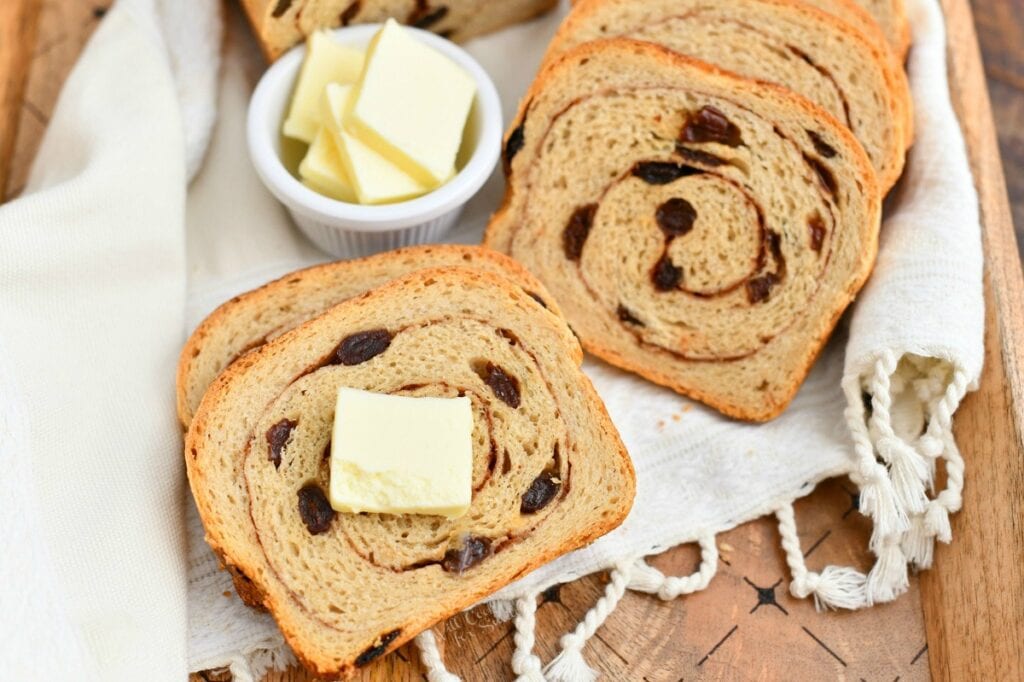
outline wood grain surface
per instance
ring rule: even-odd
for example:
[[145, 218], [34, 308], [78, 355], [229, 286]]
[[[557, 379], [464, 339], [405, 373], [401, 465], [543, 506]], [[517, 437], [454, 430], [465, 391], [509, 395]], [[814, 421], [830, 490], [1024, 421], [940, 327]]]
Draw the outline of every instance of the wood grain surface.
[[[988, 96], [967, 0], [943, 0], [950, 23], [950, 62], [955, 104], [961, 117], [980, 194], [986, 251], [986, 367], [980, 391], [970, 396], [957, 414], [957, 435], [969, 467], [964, 511], [953, 519], [955, 543], [937, 550], [936, 568], [912, 580], [911, 593], [896, 602], [857, 613], [816, 614], [811, 604], [788, 597], [788, 579], [774, 524], [764, 518], [718, 537], [722, 561], [718, 575], [707, 591], [667, 603], [630, 593], [586, 649], [587, 659], [613, 680], [749, 679], [952, 680], [1024, 680], [1024, 570], [1024, 515], [1018, 495], [1024, 487], [1024, 390], [1020, 365], [1024, 356], [1024, 289]], [[111, 0], [3, 0], [0, 13], [0, 192], [18, 195], [63, 80]], [[1016, 205], [1024, 216], [1024, 33], [1022, 0], [975, 0], [989, 65], [1002, 148], [1007, 159]], [[812, 570], [836, 561], [867, 567], [864, 548], [869, 530], [847, 481], [829, 481], [796, 506], [802, 544]], [[511, 625], [495, 622], [486, 609], [476, 609], [449, 620], [440, 639], [450, 666], [467, 680], [510, 680]], [[558, 640], [599, 597], [605, 577], [593, 576], [545, 593], [538, 615], [538, 653], [545, 661], [555, 654]], [[364, 670], [363, 680], [422, 680], [417, 652], [407, 647]], [[651, 561], [665, 571], [680, 574], [694, 571], [698, 553], [691, 547], [677, 547]], [[310, 679], [300, 670], [268, 675], [266, 682], [303, 682]], [[226, 680], [224, 673], [209, 672], [194, 679]]]
[[980, 391], [968, 396], [956, 417], [956, 435], [969, 467], [962, 512], [953, 518], [954, 543], [937, 548], [935, 563], [938, 569], [922, 575], [922, 587], [932, 670], [942, 680], [1024, 680], [1024, 506], [1020, 503], [1024, 484], [1024, 385], [1021, 380], [1024, 346], [1024, 287], [992, 117], [974, 26], [966, 0], [943, 0], [947, 17], [952, 95], [965, 135], [980, 202], [986, 260], [986, 356]]
[[1019, 253], [1024, 259], [1024, 0], [973, 0], [973, 6], [995, 121], [1000, 152], [1003, 159]]

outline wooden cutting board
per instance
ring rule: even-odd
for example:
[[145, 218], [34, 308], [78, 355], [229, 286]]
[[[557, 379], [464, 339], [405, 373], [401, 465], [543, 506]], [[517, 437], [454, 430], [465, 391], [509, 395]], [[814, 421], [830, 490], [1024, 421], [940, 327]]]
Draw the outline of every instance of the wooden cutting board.
[[[1024, 679], [1024, 512], [1019, 496], [1024, 487], [1024, 292], [993, 123], [968, 0], [943, 0], [949, 23], [949, 65], [955, 105], [963, 125], [980, 198], [986, 257], [986, 367], [979, 392], [969, 395], [957, 415], [956, 432], [969, 469], [963, 512], [953, 518], [954, 544], [937, 550], [935, 569], [912, 579], [910, 593], [893, 603], [854, 613], [816, 613], [810, 603], [789, 598], [787, 572], [773, 523], [762, 519], [718, 536], [721, 561], [718, 575], [706, 591], [668, 603], [631, 592], [588, 645], [585, 656], [610, 679], [652, 682], [705, 679], [990, 680]], [[17, 196], [65, 76], [111, 0], [5, 0], [0, 7], [0, 195]], [[856, 510], [856, 497], [848, 480], [827, 481], [796, 507], [802, 543], [812, 570], [833, 562], [870, 566], [865, 547], [870, 528]], [[467, 680], [511, 680], [512, 626], [494, 621], [486, 609], [474, 609], [438, 628], [449, 666]], [[593, 576], [546, 592], [538, 614], [538, 654], [547, 661], [557, 652], [557, 639], [572, 627], [600, 595], [605, 576]], [[410, 646], [364, 670], [363, 680], [422, 680], [424, 675]], [[651, 561], [664, 571], [676, 574], [692, 573], [697, 563], [697, 550], [684, 546], [669, 551]], [[309, 679], [301, 670], [268, 675], [267, 682], [303, 682]], [[195, 679], [229, 680], [223, 673], [209, 672]]]

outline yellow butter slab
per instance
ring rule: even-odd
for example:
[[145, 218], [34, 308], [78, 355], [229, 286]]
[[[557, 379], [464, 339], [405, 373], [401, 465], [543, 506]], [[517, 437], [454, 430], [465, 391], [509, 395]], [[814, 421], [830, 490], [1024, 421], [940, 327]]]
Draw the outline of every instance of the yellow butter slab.
[[423, 42], [393, 20], [389, 20], [372, 41], [367, 52], [365, 67], [349, 102], [344, 126], [361, 141], [426, 186], [437, 186], [452, 177], [466, 122], [476, 94], [476, 83], [467, 72], [449, 58]]
[[311, 34], [307, 40], [307, 52], [294, 91], [288, 115], [283, 125], [283, 132], [286, 136], [312, 143], [321, 124], [320, 115], [320, 99], [325, 87], [329, 83], [353, 84], [358, 80], [364, 64], [364, 56], [361, 51], [338, 44], [325, 31], [318, 31]]
[[456, 517], [466, 513], [472, 498], [472, 444], [473, 416], [470, 398], [407, 397], [375, 393], [344, 387], [338, 393], [331, 445], [329, 498], [333, 509], [350, 513], [369, 512], [399, 514], [426, 514]]
[[340, 159], [350, 180], [359, 202], [365, 204], [379, 204], [392, 203], [420, 196], [433, 188], [419, 182], [351, 134], [343, 125], [343, 118], [352, 90], [350, 86], [328, 84], [321, 102], [322, 116], [338, 150]]
[[329, 132], [322, 128], [317, 133], [299, 167], [299, 175], [307, 185], [319, 193], [332, 198], [351, 203], [357, 203], [358, 199], [332, 137]]

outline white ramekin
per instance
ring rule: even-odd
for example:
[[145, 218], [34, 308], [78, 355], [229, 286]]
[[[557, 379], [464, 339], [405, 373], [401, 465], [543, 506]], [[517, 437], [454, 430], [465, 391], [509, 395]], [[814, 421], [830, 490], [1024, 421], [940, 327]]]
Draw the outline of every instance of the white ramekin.
[[[471, 157], [453, 179], [424, 196], [395, 204], [367, 206], [341, 202], [319, 194], [308, 188], [289, 172], [281, 161], [281, 127], [305, 52], [305, 45], [297, 46], [278, 59], [264, 74], [253, 93], [248, 109], [247, 134], [250, 157], [257, 173], [266, 186], [287, 208], [300, 229], [321, 248], [338, 258], [365, 255], [402, 246], [436, 241], [456, 222], [465, 204], [480, 188], [491, 174], [500, 155], [502, 132], [501, 104], [495, 86], [483, 68], [464, 50], [447, 40], [427, 31], [408, 27], [416, 37], [450, 58], [474, 78], [478, 91], [466, 130], [473, 135]], [[380, 23], [335, 29], [332, 36], [342, 44], [364, 48], [380, 28]]]

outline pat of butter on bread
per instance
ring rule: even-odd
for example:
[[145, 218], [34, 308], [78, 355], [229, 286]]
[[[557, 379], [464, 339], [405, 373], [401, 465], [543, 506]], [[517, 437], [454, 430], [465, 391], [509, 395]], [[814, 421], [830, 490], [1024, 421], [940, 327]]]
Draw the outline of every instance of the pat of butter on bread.
[[346, 127], [360, 140], [427, 187], [435, 187], [445, 182], [455, 174], [456, 157], [462, 142], [464, 129], [476, 94], [476, 83], [467, 72], [443, 54], [422, 42], [392, 19], [375, 36], [367, 51], [366, 64], [348, 105]]
[[338, 392], [331, 445], [329, 500], [335, 510], [354, 513], [429, 514], [455, 518], [468, 511], [472, 496], [472, 444], [473, 418], [471, 402], [468, 397], [449, 398], [393, 396], [343, 387]]
[[282, 127], [284, 135], [312, 144], [321, 125], [320, 114], [320, 99], [326, 85], [330, 83], [352, 84], [358, 80], [364, 65], [364, 54], [358, 50], [338, 44], [324, 31], [316, 31], [308, 37], [306, 55], [297, 81], [288, 115]]
[[347, 131], [344, 126], [343, 119], [347, 103], [353, 90], [351, 85], [327, 84], [321, 104], [323, 121], [339, 152], [339, 158], [350, 181], [359, 202], [363, 204], [379, 204], [390, 203], [414, 198], [428, 192], [431, 188], [423, 185]]

